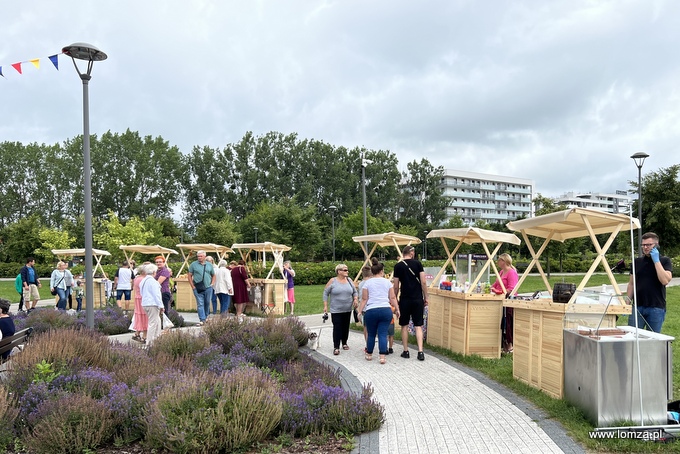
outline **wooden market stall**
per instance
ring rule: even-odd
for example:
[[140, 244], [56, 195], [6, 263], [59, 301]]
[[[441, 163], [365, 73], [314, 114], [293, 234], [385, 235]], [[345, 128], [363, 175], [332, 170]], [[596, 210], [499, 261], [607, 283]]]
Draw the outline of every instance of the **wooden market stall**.
[[[101, 264], [101, 261], [104, 256], [110, 256], [111, 254], [107, 251], [96, 249], [92, 249], [93, 257], [95, 261], [93, 268], [93, 304], [96, 305], [97, 303], [102, 307], [106, 305], [107, 291], [107, 284], [110, 288], [108, 277]], [[60, 260], [66, 259], [69, 257], [78, 257], [85, 256], [85, 249], [51, 249], [52, 253]], [[87, 276], [83, 276], [82, 285], [84, 289]], [[102, 277], [94, 277], [98, 275], [97, 270]]]
[[[287, 281], [283, 276], [283, 254], [292, 248], [288, 246], [269, 242], [249, 243], [233, 244], [232, 249], [239, 252], [240, 256], [246, 263], [250, 279], [252, 291], [252, 304], [246, 305], [246, 311], [261, 311], [282, 316], [285, 312], [285, 298]], [[271, 255], [273, 259], [265, 278], [253, 278], [252, 252], [257, 253], [258, 261], [263, 270], [267, 271], [267, 254]], [[274, 272], [278, 270], [279, 278], [275, 277]]]
[[[355, 242], [359, 243], [364, 253], [365, 259], [354, 280], [355, 286], [358, 283], [362, 268], [367, 265], [371, 266], [371, 259], [377, 247], [395, 247], [400, 260], [403, 258], [400, 246], [415, 245], [420, 244], [421, 240], [414, 236], [391, 232], [387, 233], [365, 235], [352, 237]], [[367, 243], [373, 243], [369, 252], [367, 249]]]
[[[563, 333], [565, 328], [595, 324], [599, 327], [613, 327], [616, 323], [616, 315], [631, 314], [631, 307], [627, 305], [624, 296], [619, 295], [619, 287], [604, 256], [619, 232], [641, 228], [638, 220], [622, 214], [614, 214], [586, 208], [573, 208], [566, 210], [508, 223], [508, 229], [521, 233], [532, 257], [530, 264], [520, 278], [516, 288], [519, 288], [531, 271], [536, 268], [551, 297], [534, 300], [505, 300], [504, 306], [514, 308], [514, 337], [513, 376], [522, 381], [545, 392], [555, 398], [562, 398], [564, 394], [564, 372]], [[553, 302], [553, 292], [539, 260], [550, 241], [562, 241], [589, 236], [597, 254], [589, 269], [581, 281], [569, 295], [566, 303]], [[601, 263], [618, 297], [612, 298], [616, 304], [599, 304], [582, 296], [586, 284]], [[544, 240], [539, 249], [535, 251], [529, 239], [530, 235]], [[609, 234], [602, 246], [596, 235]]]
[[[504, 295], [477, 293], [472, 292], [487, 269], [491, 267], [495, 276], [500, 275], [493, 259], [504, 243], [519, 245], [521, 241], [514, 234], [492, 231], [470, 227], [465, 228], [432, 230], [426, 238], [440, 238], [448, 258], [430, 285], [429, 292], [429, 321], [427, 343], [442, 347], [466, 355], [476, 354], [486, 358], [501, 358], [501, 324]], [[462, 244], [481, 244], [488, 258], [471, 284], [468, 292], [463, 292], [441, 289], [437, 286], [450, 263], [456, 274], [456, 265], [454, 259]], [[447, 240], [455, 241], [455, 246], [451, 251]], [[489, 251], [489, 244], [497, 243], [493, 251]]]
[[[168, 267], [169, 256], [172, 254], [179, 254], [175, 250], [158, 245], [120, 245], [119, 247], [123, 252], [126, 259], [132, 268], [135, 255], [136, 254], [158, 256], [163, 256]], [[134, 303], [134, 288], [133, 287], [131, 299]]]
[[181, 274], [189, 267], [191, 258], [195, 256], [198, 251], [204, 251], [208, 254], [215, 254], [215, 268], [221, 259], [226, 260], [229, 254], [234, 252], [230, 247], [209, 243], [202, 244], [178, 244], [177, 247], [180, 251], [183, 258], [183, 262], [175, 276], [175, 282], [177, 289], [175, 297], [175, 305], [177, 310], [195, 310], [197, 306], [193, 291], [187, 279], [187, 274]]

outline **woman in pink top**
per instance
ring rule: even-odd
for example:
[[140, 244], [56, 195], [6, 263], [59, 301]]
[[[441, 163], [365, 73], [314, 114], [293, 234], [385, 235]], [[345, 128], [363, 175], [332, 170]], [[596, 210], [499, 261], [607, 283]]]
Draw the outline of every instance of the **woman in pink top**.
[[[491, 287], [491, 291], [496, 294], [504, 294], [508, 295], [512, 294], [515, 287], [518, 281], [518, 274], [515, 268], [512, 264], [512, 259], [509, 254], [505, 253], [499, 256], [497, 263], [499, 270], [499, 278]], [[503, 349], [507, 354], [513, 351], [513, 308], [505, 308], [505, 317], [503, 341], [504, 346]], [[502, 281], [505, 291], [501, 285]]]
[[140, 287], [140, 283], [145, 277], [142, 265], [136, 271], [136, 276], [133, 282], [134, 296], [135, 307], [134, 310], [134, 317], [133, 330], [136, 332], [132, 339], [142, 343], [146, 343], [146, 337], [148, 326], [148, 317], [142, 306], [142, 297]]

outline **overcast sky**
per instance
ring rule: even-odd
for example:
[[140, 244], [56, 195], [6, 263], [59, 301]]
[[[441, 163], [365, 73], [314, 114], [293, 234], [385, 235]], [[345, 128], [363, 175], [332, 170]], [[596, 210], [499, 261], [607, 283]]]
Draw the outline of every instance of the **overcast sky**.
[[[91, 133], [137, 131], [142, 135], [161, 136], [187, 154], [194, 145], [221, 148], [240, 139], [247, 131], [293, 133], [339, 146], [389, 150], [397, 155], [402, 171], [408, 162], [426, 157], [434, 166], [533, 179], [537, 192], [554, 197], [568, 191], [611, 191], [629, 188], [628, 181], [637, 179], [637, 170], [629, 155], [641, 150], [650, 154], [643, 171], [654, 171], [680, 162], [677, 151], [680, 135], [680, 1], [575, 0], [495, 1], [432, 0], [240, 1], [118, 0], [3, 0], [0, 4], [0, 96], [3, 112], [0, 122], [0, 141], [58, 143], [82, 134], [82, 85], [69, 58], [60, 55], [58, 72], [48, 58], [72, 42], [89, 42], [108, 54], [108, 60], [95, 64], [89, 88]], [[21, 76], [11, 65], [23, 61]], [[28, 61], [40, 58], [39, 70]]]

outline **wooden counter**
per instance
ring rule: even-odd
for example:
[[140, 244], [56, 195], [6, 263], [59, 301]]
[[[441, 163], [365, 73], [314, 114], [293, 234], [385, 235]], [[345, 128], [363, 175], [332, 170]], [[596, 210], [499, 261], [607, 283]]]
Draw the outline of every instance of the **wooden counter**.
[[[575, 327], [580, 324], [587, 325], [599, 322], [604, 306], [597, 304], [566, 304], [537, 300], [505, 300], [503, 306], [514, 308], [514, 332], [513, 377], [543, 391], [554, 398], [563, 398], [564, 391], [563, 329]], [[602, 321], [602, 327], [616, 327], [616, 316], [630, 314], [631, 306], [612, 305], [607, 308], [607, 312]]]
[[501, 350], [501, 323], [504, 295], [482, 294], [470, 294], [430, 288], [429, 293], [428, 326], [427, 343], [433, 345], [445, 348], [464, 355], [478, 355], [485, 358], [500, 358]]
[[196, 301], [191, 287], [187, 280], [186, 275], [174, 278], [175, 280], [177, 291], [174, 295], [175, 303], [175, 310], [180, 311], [196, 311], [197, 309]]
[[[251, 308], [253, 312], [262, 311], [263, 306], [267, 308], [267, 313], [271, 313], [277, 315], [284, 315], [285, 303], [284, 293], [286, 290], [287, 281], [284, 279], [268, 279], [250, 278], [251, 288], [259, 285], [261, 293], [261, 304], [259, 308], [255, 305]], [[247, 310], [251, 310], [247, 306]]]

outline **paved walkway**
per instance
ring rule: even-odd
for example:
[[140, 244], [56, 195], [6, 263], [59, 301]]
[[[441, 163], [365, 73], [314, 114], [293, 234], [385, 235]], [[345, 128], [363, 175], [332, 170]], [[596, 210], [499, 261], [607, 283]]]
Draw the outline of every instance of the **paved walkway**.
[[387, 356], [387, 364], [380, 365], [377, 353], [370, 362], [365, 360], [363, 352], [364, 341], [362, 333], [351, 332], [349, 341], [350, 349], [337, 356], [332, 355], [332, 325], [323, 323], [320, 315], [301, 317], [311, 331], [320, 332], [317, 350], [312, 354], [317, 358], [341, 369], [347, 386], [358, 392], [364, 384], [370, 384], [374, 390], [374, 396], [385, 408], [386, 421], [379, 431], [361, 436], [355, 452], [388, 454], [439, 453], [583, 453], [583, 449], [567, 436], [562, 428], [534, 407], [505, 388], [476, 372], [438, 355], [427, 352], [425, 361], [418, 361], [415, 357], [416, 348], [410, 347], [411, 359], [400, 358], [402, 347], [395, 344], [395, 354]]

